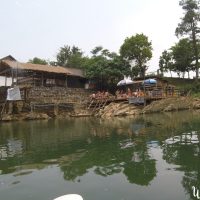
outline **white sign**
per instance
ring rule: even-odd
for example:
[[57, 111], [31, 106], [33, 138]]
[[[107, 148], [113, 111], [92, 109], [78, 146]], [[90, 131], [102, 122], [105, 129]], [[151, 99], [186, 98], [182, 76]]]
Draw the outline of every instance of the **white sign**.
[[8, 101], [12, 101], [21, 100], [21, 96], [19, 87], [13, 87], [15, 88], [11, 88], [7, 90], [7, 99]]

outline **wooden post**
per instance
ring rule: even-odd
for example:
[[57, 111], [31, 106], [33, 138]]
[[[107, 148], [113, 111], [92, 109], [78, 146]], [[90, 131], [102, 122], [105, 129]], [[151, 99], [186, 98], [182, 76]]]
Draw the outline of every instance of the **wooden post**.
[[18, 85], [18, 67], [16, 70], [16, 85]]
[[27, 90], [28, 89], [24, 88], [24, 102], [26, 102], [27, 98]]
[[44, 85], [44, 74], [42, 72], [42, 88]]
[[[33, 82], [33, 84], [34, 84], [34, 75], [32, 75], [32, 82]], [[34, 85], [33, 86], [34, 86]]]
[[7, 74], [5, 72], [5, 86], [7, 86], [7, 75], [6, 77]]
[[13, 68], [11, 69], [12, 79], [12, 87], [13, 85], [14, 80], [13, 82], [14, 78]]
[[146, 105], [146, 98], [144, 96], [144, 108]]
[[67, 83], [65, 83], [66, 89], [68, 87], [67, 82], [67, 75], [66, 78], [65, 82]]
[[33, 79], [34, 87], [35, 89], [35, 83], [34, 72], [33, 74]]

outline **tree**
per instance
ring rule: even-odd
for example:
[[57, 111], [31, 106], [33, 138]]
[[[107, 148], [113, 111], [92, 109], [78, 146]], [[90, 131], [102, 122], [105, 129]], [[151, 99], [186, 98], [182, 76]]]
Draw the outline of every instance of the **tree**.
[[102, 46], [97, 46], [90, 52], [94, 55], [92, 56], [95, 56], [104, 49], [103, 48]]
[[71, 47], [67, 45], [68, 46], [64, 45], [66, 46], [60, 48], [60, 50], [57, 55], [56, 57], [57, 59], [57, 65], [65, 67], [69, 67], [80, 68], [82, 67], [83, 57], [83, 52], [78, 47], [74, 46]]
[[172, 56], [171, 52], [170, 52], [166, 50], [165, 49], [162, 53], [162, 55], [160, 57], [159, 64], [159, 68], [162, 74], [165, 72], [168, 72], [169, 71], [172, 78], [172, 74], [173, 68], [174, 67], [172, 61]]
[[192, 45], [189, 39], [185, 38], [183, 39], [181, 39], [178, 43], [171, 47], [172, 53], [172, 57], [174, 62], [173, 63], [174, 67], [174, 71], [179, 72], [177, 73], [182, 73], [184, 79], [185, 72], [188, 72], [188, 76], [189, 76], [189, 72], [192, 68], [193, 55], [192, 50]]
[[129, 63], [135, 63], [134, 66], [134, 67], [138, 68], [140, 72], [140, 76], [144, 78], [145, 77], [145, 73], [147, 69], [147, 65], [146, 64], [152, 57], [152, 46], [151, 42], [148, 41], [148, 37], [143, 34], [136, 34], [136, 35], [129, 38], [126, 38], [123, 44], [120, 49], [120, 53], [121, 55], [124, 59], [129, 61]]
[[36, 57], [32, 58], [34, 59], [29, 59], [29, 61], [28, 62], [33, 64], [37, 64], [46, 65], [49, 63], [44, 59], [43, 59]]
[[197, 78], [198, 80], [199, 74], [199, 60], [198, 62], [200, 52], [198, 46], [199, 41], [198, 39], [198, 35], [200, 32], [200, 30], [198, 26], [198, 22], [200, 22], [200, 18], [199, 7], [200, 4], [198, 0], [181, 0], [179, 3], [179, 4], [182, 8], [185, 11], [184, 16], [181, 20], [183, 20], [178, 25], [175, 32], [177, 37], [178, 36], [189, 35], [191, 39], [193, 46], [193, 50], [195, 62], [196, 79]]
[[122, 57], [113, 52], [109, 52], [109, 50], [98, 47], [96, 47], [90, 52], [93, 54], [91, 58], [87, 58], [87, 59], [84, 64], [85, 65], [86, 75], [89, 78], [97, 81], [100, 90], [101, 89], [109, 89], [107, 88], [113, 89], [116, 85], [119, 80], [123, 79], [124, 75], [130, 75], [130, 67], [129, 63], [122, 59]]
[[67, 60], [69, 59], [71, 53], [70, 50], [70, 46], [66, 45], [68, 46], [64, 45], [64, 47], [61, 47], [56, 57], [57, 59], [57, 64], [61, 66], [65, 66], [67, 64]]

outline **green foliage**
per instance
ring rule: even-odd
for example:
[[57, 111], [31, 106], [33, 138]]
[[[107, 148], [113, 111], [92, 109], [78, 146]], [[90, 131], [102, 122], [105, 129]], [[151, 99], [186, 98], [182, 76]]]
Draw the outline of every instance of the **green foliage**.
[[131, 63], [135, 63], [134, 66], [135, 67], [139, 70], [141, 76], [144, 77], [147, 69], [146, 63], [152, 58], [152, 46], [151, 42], [148, 41], [148, 37], [143, 34], [136, 34], [136, 35], [129, 38], [126, 38], [123, 44], [120, 49], [120, 53], [123, 58]]
[[112, 87], [116, 86], [117, 82], [122, 79], [123, 79], [124, 75], [130, 75], [131, 72], [129, 63], [123, 60], [122, 57], [113, 52], [109, 52], [109, 50], [97, 47], [93, 50], [92, 49], [93, 56], [90, 58], [85, 59], [84, 66], [86, 71], [86, 75], [88, 78], [97, 80], [102, 89], [104, 89], [108, 87]]
[[199, 82], [195, 82], [192, 86], [191, 89], [193, 93], [200, 93], [200, 83]]
[[83, 52], [78, 47], [74, 46], [71, 47], [67, 45], [66, 47], [66, 45], [63, 47], [61, 47], [56, 57], [57, 59], [57, 65], [67, 67], [81, 68], [83, 65]]
[[186, 94], [188, 94], [194, 97], [200, 97], [200, 83], [196, 81], [192, 84], [186, 84], [182, 86], [180, 90], [182, 91]]
[[177, 36], [181, 35], [179, 36], [187, 35], [191, 38], [193, 50], [194, 57], [195, 63], [196, 76], [198, 79], [199, 73], [199, 63], [198, 58], [199, 60], [199, 55], [200, 51], [198, 45], [199, 44], [198, 35], [200, 32], [200, 28], [199, 30], [198, 24], [200, 21], [200, 15], [199, 10], [200, 4], [198, 0], [181, 0], [179, 3], [179, 4], [185, 12], [183, 17], [181, 23], [178, 24], [178, 27], [177, 27], [175, 32]]
[[161, 72], [162, 76], [164, 73], [165, 72], [171, 71], [170, 72], [170, 74], [173, 70], [172, 60], [172, 56], [171, 52], [170, 52], [166, 50], [165, 49], [162, 53], [161, 57], [160, 55], [159, 64], [159, 68]]
[[192, 63], [193, 59], [192, 45], [189, 39], [185, 38], [183, 39], [181, 39], [178, 43], [171, 47], [172, 53], [172, 57], [174, 62], [173, 63], [174, 67], [174, 71], [178, 72], [183, 73], [183, 77], [186, 71], [187, 72], [188, 72], [193, 69]]
[[29, 60], [28, 62], [33, 64], [37, 64], [46, 65], [48, 64], [46, 60], [36, 57], [34, 57], [34, 58]]
[[196, 98], [200, 98], [200, 92], [196, 93], [193, 93], [192, 96]]
[[[75, 46], [71, 47], [67, 45], [61, 47], [56, 57], [57, 61], [55, 62], [50, 62], [49, 61], [50, 65], [57, 66], [57, 65], [67, 67], [83, 68], [85, 70], [87, 78], [94, 80], [97, 82], [101, 89], [107, 89], [116, 87], [117, 83], [126, 76], [130, 76], [132, 77], [140, 75], [144, 76], [147, 69], [146, 63], [151, 59], [152, 55], [152, 49], [151, 42], [148, 41], [148, 37], [142, 34], [138, 34], [126, 39], [120, 50], [121, 56], [114, 52], [110, 52], [108, 49], [104, 49], [101, 45], [94, 48], [91, 52], [92, 56], [88, 57], [84, 56], [82, 50]], [[134, 61], [135, 65], [131, 66]]]
[[186, 72], [188, 72], [188, 73], [192, 70], [194, 70], [194, 66], [193, 62], [194, 58], [193, 49], [191, 41], [187, 38], [183, 38], [185, 39], [180, 39], [178, 43], [171, 47], [169, 51], [165, 50], [163, 51], [159, 61], [159, 68], [162, 74], [164, 74], [164, 72], [170, 72], [172, 77], [172, 71], [177, 73], [180, 77], [181, 73], [183, 78], [184, 77]]
[[199, 1], [197, 0], [181, 0], [179, 3], [179, 4], [185, 12], [184, 14], [185, 14], [183, 18], [182, 19], [181, 23], [178, 24], [178, 27], [177, 27], [175, 32], [177, 36], [181, 35], [181, 36], [186, 34], [195, 34], [199, 33], [198, 22], [200, 21], [199, 8]]
[[90, 52], [94, 55], [92, 56], [95, 56], [104, 49], [103, 48], [102, 46], [97, 46]]
[[162, 79], [167, 80], [169, 84], [174, 85], [175, 85], [177, 89], [178, 89], [186, 94], [189, 94], [193, 96], [198, 96], [200, 93], [200, 82], [199, 82], [194, 79], [177, 78], [174, 78], [166, 77]]

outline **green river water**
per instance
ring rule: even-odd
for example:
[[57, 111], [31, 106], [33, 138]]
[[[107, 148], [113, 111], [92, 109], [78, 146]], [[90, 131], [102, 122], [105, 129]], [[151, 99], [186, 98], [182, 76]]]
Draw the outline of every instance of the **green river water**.
[[193, 196], [192, 185], [200, 190], [200, 113], [185, 111], [176, 113], [154, 114], [129, 118], [117, 118], [105, 120], [95, 118], [87, 118], [41, 121], [29, 121], [6, 123], [0, 123], [0, 200], [52, 200], [57, 197], [66, 194], [74, 193], [82, 195], [85, 200], [181, 200], [198, 199]]

